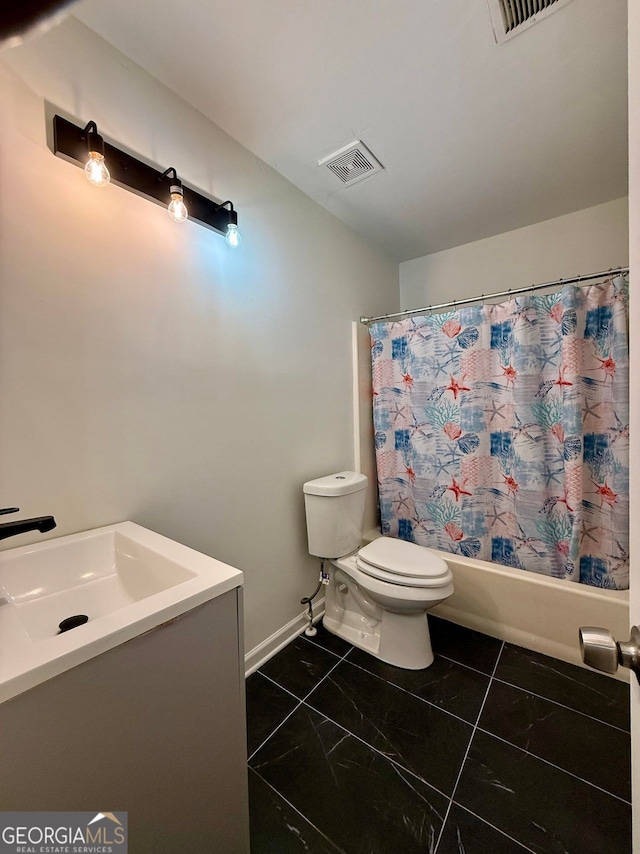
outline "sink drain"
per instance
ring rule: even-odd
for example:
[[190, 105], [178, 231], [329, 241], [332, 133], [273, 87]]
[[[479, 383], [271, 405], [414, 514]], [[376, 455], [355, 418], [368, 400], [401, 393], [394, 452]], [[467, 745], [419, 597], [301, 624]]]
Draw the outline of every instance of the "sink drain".
[[59, 633], [63, 633], [69, 630], [84, 624], [90, 619], [87, 615], [74, 615], [63, 620], [59, 625]]

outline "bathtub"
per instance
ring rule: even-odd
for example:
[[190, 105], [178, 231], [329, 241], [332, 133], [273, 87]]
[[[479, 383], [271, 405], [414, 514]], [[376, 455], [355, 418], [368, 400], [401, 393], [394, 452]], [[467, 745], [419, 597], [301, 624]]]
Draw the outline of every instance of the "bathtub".
[[[453, 575], [454, 595], [430, 611], [437, 616], [532, 650], [584, 667], [579, 650], [578, 630], [579, 626], [601, 626], [609, 629], [617, 640], [627, 640], [629, 636], [629, 591], [613, 591], [539, 575], [535, 573], [433, 550], [446, 561]], [[629, 671], [621, 667], [615, 677], [628, 682]], [[368, 540], [381, 535], [372, 531]]]

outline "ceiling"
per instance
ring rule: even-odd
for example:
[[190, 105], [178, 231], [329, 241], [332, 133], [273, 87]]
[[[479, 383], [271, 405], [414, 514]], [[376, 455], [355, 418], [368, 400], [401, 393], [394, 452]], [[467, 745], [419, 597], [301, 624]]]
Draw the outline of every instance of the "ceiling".
[[[501, 46], [495, 43], [487, 0], [179, 0], [87, 0], [74, 8], [76, 16], [356, 231], [402, 261], [541, 221], [627, 195], [627, 105], [626, 0], [574, 0]], [[362, 139], [384, 166], [383, 172], [347, 188], [318, 160], [355, 139]]]

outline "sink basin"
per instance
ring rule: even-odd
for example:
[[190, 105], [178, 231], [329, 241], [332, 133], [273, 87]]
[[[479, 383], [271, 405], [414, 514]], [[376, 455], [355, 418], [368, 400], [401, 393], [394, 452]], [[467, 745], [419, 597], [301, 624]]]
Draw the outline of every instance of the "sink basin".
[[63, 538], [35, 546], [20, 548], [0, 554], [0, 581], [5, 595], [31, 639], [36, 642], [59, 634], [58, 626], [63, 619], [82, 613], [94, 620], [196, 577], [194, 572], [145, 544], [116, 528]]
[[[240, 571], [133, 523], [123, 523], [0, 552], [0, 702], [97, 655], [242, 584], [243, 578]], [[83, 614], [89, 619], [62, 634], [59, 628], [62, 621]]]

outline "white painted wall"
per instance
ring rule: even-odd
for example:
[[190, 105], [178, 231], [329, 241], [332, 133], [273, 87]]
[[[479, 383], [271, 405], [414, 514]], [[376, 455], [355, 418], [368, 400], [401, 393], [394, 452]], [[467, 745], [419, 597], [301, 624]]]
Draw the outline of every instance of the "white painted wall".
[[518, 287], [627, 265], [629, 256], [628, 235], [628, 205], [626, 197], [492, 237], [408, 261], [400, 265], [401, 304], [403, 309], [419, 308], [430, 304]]
[[[315, 584], [319, 564], [307, 555], [302, 482], [353, 465], [351, 322], [365, 312], [384, 312], [398, 307], [398, 267], [175, 95], [73, 18], [47, 35], [0, 55], [0, 506], [19, 505], [25, 516], [53, 513], [59, 521], [56, 536], [128, 518], [242, 568], [246, 579], [246, 649], [252, 648], [303, 610], [299, 601]], [[232, 252], [220, 237], [193, 223], [177, 226], [161, 208], [117, 187], [92, 188], [79, 169], [53, 156], [45, 143], [45, 98], [80, 121], [95, 120], [104, 135], [146, 159], [166, 167], [174, 165], [185, 182], [219, 199], [234, 199], [245, 243]]]
[[[640, 326], [640, 299], [636, 298], [636, 291], [632, 289], [630, 303], [630, 323], [631, 335], [630, 358], [630, 387], [635, 391], [630, 398], [630, 430], [634, 440], [630, 445], [630, 518], [632, 522], [630, 529], [630, 623], [640, 625], [640, 530], [638, 523], [640, 516], [640, 444], [637, 438], [640, 434], [640, 397], [637, 393], [640, 381], [640, 348], [638, 344], [638, 330]], [[630, 273], [633, 281], [640, 272], [640, 2], [630, 2], [628, 6], [629, 62], [629, 227]], [[631, 681], [632, 703], [632, 790], [633, 812], [633, 854], [640, 854], [640, 685], [633, 675]]]

